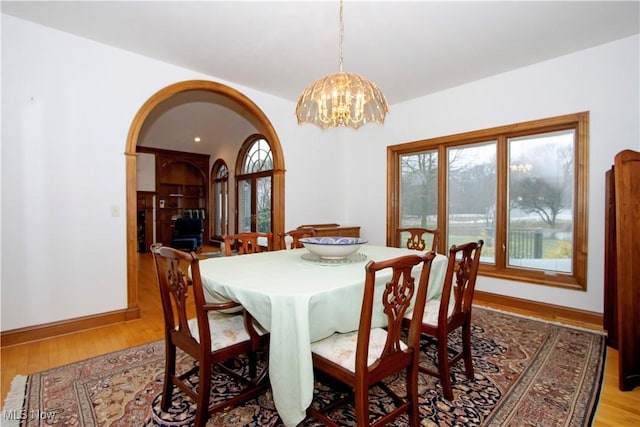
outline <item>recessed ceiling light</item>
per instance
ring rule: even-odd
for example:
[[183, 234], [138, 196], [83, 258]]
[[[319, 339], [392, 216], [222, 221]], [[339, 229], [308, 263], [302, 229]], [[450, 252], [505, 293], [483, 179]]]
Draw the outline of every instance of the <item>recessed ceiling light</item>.
[[196, 142], [200, 142], [201, 141], [200, 137], [195, 137], [194, 140]]

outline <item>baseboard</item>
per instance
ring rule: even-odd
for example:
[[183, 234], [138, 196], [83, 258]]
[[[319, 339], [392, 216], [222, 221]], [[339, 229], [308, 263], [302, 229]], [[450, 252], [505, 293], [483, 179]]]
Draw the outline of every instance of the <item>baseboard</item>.
[[582, 324], [594, 329], [603, 330], [603, 314], [589, 311], [576, 309], [555, 305], [495, 294], [476, 290], [474, 293], [474, 304], [483, 305], [500, 308], [506, 311], [511, 311], [523, 313], [562, 323]]
[[140, 318], [140, 311], [138, 307], [126, 309], [66, 320], [0, 332], [0, 347], [6, 347], [43, 339], [77, 332], [123, 322]]

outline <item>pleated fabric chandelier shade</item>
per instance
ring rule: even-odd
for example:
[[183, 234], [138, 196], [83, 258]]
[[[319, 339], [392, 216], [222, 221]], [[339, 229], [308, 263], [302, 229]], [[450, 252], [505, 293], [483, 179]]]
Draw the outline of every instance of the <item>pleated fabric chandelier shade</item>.
[[343, 12], [343, 4], [340, 0], [340, 45], [339, 72], [321, 77], [306, 88], [299, 98], [296, 108], [296, 115], [299, 124], [310, 123], [317, 125], [324, 129], [340, 126], [358, 128], [366, 123], [375, 122], [383, 125], [388, 108], [387, 102], [382, 92], [375, 83], [357, 74], [343, 72], [343, 43], [344, 35]]

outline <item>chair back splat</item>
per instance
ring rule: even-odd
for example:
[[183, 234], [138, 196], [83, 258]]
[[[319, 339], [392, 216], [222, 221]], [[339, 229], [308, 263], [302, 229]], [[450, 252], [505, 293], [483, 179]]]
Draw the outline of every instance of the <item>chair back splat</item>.
[[251, 232], [241, 232], [243, 233], [229, 234], [224, 236], [225, 255], [227, 256], [248, 254], [273, 250], [273, 233]]
[[[289, 248], [291, 249], [304, 248], [304, 245], [298, 239], [308, 237], [313, 237], [316, 235], [316, 231], [312, 228], [302, 228], [288, 231], [283, 233], [279, 233], [280, 243], [280, 248], [285, 249]], [[287, 246], [289, 238], [290, 240], [290, 244], [291, 245]]]
[[[474, 379], [471, 348], [471, 317], [474, 292], [479, 267], [482, 248], [484, 244], [483, 240], [454, 245], [449, 249], [447, 270], [440, 298], [426, 302], [425, 310], [422, 317], [421, 333], [437, 339], [437, 348], [438, 368], [427, 367], [423, 365], [419, 365], [420, 372], [439, 378], [444, 397], [449, 400], [453, 400], [453, 394], [450, 371], [451, 367], [460, 360], [464, 360], [465, 368], [465, 373], [468, 379]], [[449, 355], [448, 338], [457, 329], [461, 329], [462, 345], [462, 350], [451, 356]], [[405, 327], [409, 326], [413, 319], [405, 316], [404, 323]]]
[[421, 251], [425, 251], [426, 247], [425, 236], [431, 236], [431, 251], [438, 252], [439, 236], [439, 231], [435, 229], [419, 228], [401, 228], [397, 230], [402, 242], [402, 236], [407, 233], [409, 234], [405, 242], [405, 246], [409, 249]]
[[[321, 407], [319, 402], [313, 402], [308, 409], [308, 415], [330, 426], [339, 426], [329, 416], [329, 412], [338, 406], [354, 401], [355, 415], [358, 427], [386, 425], [403, 413], [408, 413], [410, 425], [415, 427], [419, 426], [418, 388], [418, 358], [422, 314], [416, 314], [410, 323], [408, 336], [402, 334], [403, 319], [412, 308], [414, 313], [423, 313], [431, 265], [436, 253], [430, 252], [425, 255], [408, 255], [380, 262], [370, 261], [365, 268], [365, 281], [359, 326], [357, 331], [346, 333], [336, 333], [325, 339], [312, 343], [312, 358], [315, 369], [348, 385], [353, 392], [344, 398]], [[369, 391], [374, 385], [378, 386], [395, 401], [386, 414], [373, 416], [369, 407]], [[397, 372], [405, 372], [406, 394], [399, 395], [384, 383], [384, 379]], [[385, 329], [373, 324], [373, 317], [378, 318], [377, 313], [382, 313], [387, 320]], [[376, 279], [383, 272], [390, 272], [390, 278], [383, 281]], [[418, 266], [422, 267], [419, 276], [416, 270]]]
[[[246, 310], [230, 314], [225, 311], [242, 306], [235, 302], [212, 303], [205, 301], [197, 255], [193, 252], [189, 253], [156, 243], [151, 246], [155, 264], [164, 317], [166, 354], [164, 380], [161, 407], [164, 412], [168, 411], [172, 403], [172, 395], [174, 386], [196, 402], [196, 416], [191, 425], [205, 426], [210, 414], [241, 403], [259, 394], [268, 386], [266, 366], [258, 372], [256, 351], [267, 345], [268, 335], [254, 327], [254, 321]], [[224, 401], [209, 406], [212, 376], [226, 374], [232, 381], [236, 381], [241, 389], [239, 394]], [[197, 361], [193, 368], [186, 372], [176, 372], [177, 347]], [[230, 368], [222, 363], [231, 359], [237, 360], [242, 366], [248, 366], [247, 374]], [[195, 387], [191, 386], [194, 381], [199, 384]], [[195, 318], [190, 318], [191, 313], [195, 313]]]
[[[481, 250], [484, 244], [483, 240], [476, 242], [471, 242], [459, 245], [455, 245], [450, 248], [449, 254], [448, 265], [439, 313], [439, 321], [447, 320], [447, 307], [452, 304], [454, 305], [451, 317], [455, 317], [453, 318], [470, 316], [478, 271], [480, 262]], [[454, 302], [450, 301], [453, 294]]]

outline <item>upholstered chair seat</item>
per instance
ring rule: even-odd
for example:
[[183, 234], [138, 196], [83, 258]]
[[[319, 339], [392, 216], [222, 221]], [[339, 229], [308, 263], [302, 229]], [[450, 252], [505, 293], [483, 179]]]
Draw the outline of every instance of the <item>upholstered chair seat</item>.
[[[327, 338], [314, 342], [311, 346], [312, 352], [333, 362], [352, 372], [355, 372], [356, 345], [358, 332], [355, 331], [341, 334], [337, 333], [332, 335]], [[370, 338], [367, 362], [367, 366], [371, 366], [380, 358], [387, 339], [387, 331], [381, 328], [373, 328], [370, 334]], [[407, 346], [402, 340], [400, 344], [402, 350], [406, 350]]]

